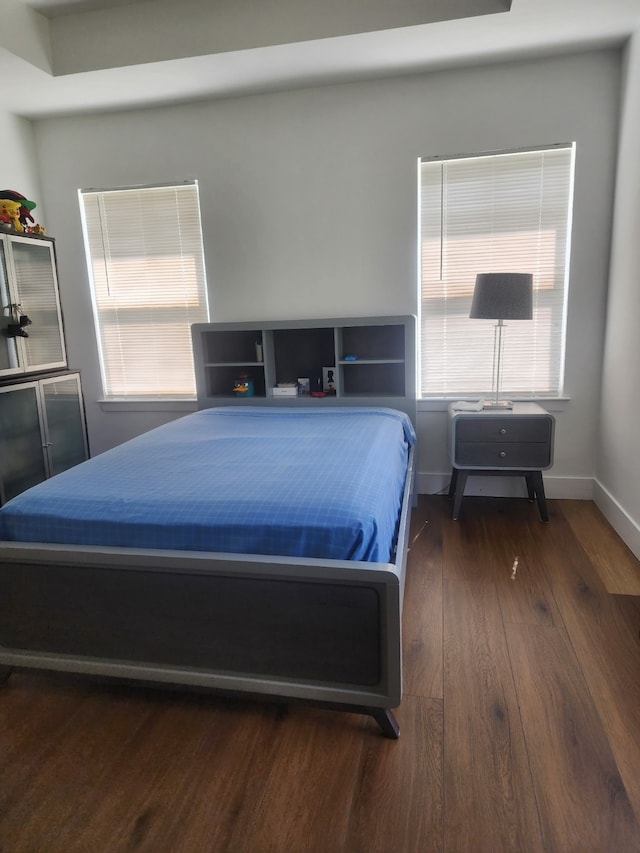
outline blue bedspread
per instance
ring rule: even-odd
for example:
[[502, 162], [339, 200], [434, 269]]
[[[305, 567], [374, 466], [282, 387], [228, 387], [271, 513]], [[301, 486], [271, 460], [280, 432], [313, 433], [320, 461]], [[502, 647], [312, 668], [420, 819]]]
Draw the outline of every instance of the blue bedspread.
[[0, 511], [0, 540], [225, 552], [388, 562], [393, 554], [409, 448], [416, 438], [409, 417], [393, 409], [335, 408], [321, 410], [294, 408], [223, 407], [200, 411], [155, 429], [52, 478], [9, 501]]

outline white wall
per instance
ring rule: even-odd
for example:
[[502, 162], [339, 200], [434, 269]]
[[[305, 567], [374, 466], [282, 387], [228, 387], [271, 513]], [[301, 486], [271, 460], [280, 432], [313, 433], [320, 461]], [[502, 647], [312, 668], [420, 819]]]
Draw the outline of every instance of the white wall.
[[636, 32], [628, 46], [625, 57], [624, 93], [621, 126], [609, 294], [606, 344], [604, 356], [602, 402], [596, 501], [636, 554], [640, 557], [640, 404], [640, 138], [640, 32]]
[[[49, 22], [47, 18], [30, 7], [22, 3], [5, 3], [0, 3], [0, 49], [22, 59], [38, 68], [51, 74], [52, 68], [52, 59]], [[8, 85], [21, 85], [13, 80]]]
[[[595, 471], [599, 397], [620, 78], [619, 53], [603, 51], [567, 57], [336, 86], [109, 115], [44, 120], [37, 123], [36, 135], [51, 234], [56, 234], [71, 364], [82, 367], [94, 453], [174, 415], [166, 412], [106, 413], [96, 404], [100, 389], [76, 193], [79, 187], [105, 187], [189, 178], [200, 181], [205, 246], [213, 319], [228, 320], [416, 313], [416, 268], [417, 159], [422, 155], [465, 153], [576, 140], [578, 144], [573, 252], [567, 346], [567, 391], [571, 399], [557, 415], [556, 463], [547, 480], [550, 495], [590, 488]], [[447, 473], [444, 414], [427, 412], [420, 415], [420, 470], [423, 476]]]
[[37, 206], [32, 215], [35, 221], [44, 222], [44, 208], [40, 185], [38, 164], [32, 123], [26, 120], [4, 112], [0, 108], [0, 124], [2, 128], [2, 146], [4, 155], [0, 160], [0, 189], [17, 191], [29, 199], [36, 202]]

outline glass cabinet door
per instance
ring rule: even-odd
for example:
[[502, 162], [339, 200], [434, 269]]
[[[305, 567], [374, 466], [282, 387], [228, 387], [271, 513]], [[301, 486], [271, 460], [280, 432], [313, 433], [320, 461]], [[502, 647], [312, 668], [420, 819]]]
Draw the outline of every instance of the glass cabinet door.
[[14, 322], [12, 305], [14, 301], [10, 292], [5, 248], [5, 243], [0, 240], [0, 375], [9, 375], [20, 371], [17, 348], [15, 339], [7, 334], [8, 327]]
[[47, 473], [43, 445], [37, 383], [26, 383], [18, 387], [14, 386], [0, 390], [0, 498], [5, 502], [46, 478]]
[[51, 477], [85, 460], [87, 456], [86, 434], [79, 378], [78, 374], [44, 380], [41, 382], [46, 429], [46, 442]]
[[23, 328], [27, 335], [18, 339], [24, 354], [24, 370], [47, 369], [66, 366], [66, 360], [53, 247], [51, 243], [26, 238], [14, 237], [10, 243], [20, 314], [28, 317], [31, 323]]

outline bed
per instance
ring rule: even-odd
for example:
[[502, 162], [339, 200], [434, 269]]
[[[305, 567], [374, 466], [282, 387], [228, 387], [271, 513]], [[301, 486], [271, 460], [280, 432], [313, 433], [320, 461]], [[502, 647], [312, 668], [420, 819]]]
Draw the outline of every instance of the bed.
[[326, 407], [311, 403], [307, 406], [216, 406], [187, 415], [100, 455], [23, 493], [0, 509], [0, 674], [6, 679], [14, 668], [45, 669], [288, 701], [310, 702], [372, 716], [388, 738], [399, 736], [394, 711], [402, 697], [401, 623], [409, 521], [413, 492], [414, 427], [406, 412], [385, 407], [335, 405]]

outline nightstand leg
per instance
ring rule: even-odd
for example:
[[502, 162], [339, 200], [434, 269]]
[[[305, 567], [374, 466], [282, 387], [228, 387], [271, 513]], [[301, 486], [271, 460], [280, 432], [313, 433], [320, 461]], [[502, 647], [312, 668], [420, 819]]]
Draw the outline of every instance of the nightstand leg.
[[528, 495], [528, 499], [531, 503], [535, 501], [535, 488], [533, 480], [533, 477], [531, 473], [527, 473], [525, 476]]
[[537, 471], [530, 474], [534, 487], [538, 505], [540, 516], [543, 522], [549, 522], [549, 519], [543, 482], [542, 472]]
[[458, 468], [452, 468], [450, 483], [448, 493], [448, 497], [451, 498], [453, 497], [455, 493], [458, 474]]
[[452, 517], [455, 521], [458, 519], [465, 487], [468, 476], [468, 472], [464, 470], [454, 469], [456, 471], [455, 480], [455, 484], [454, 501], [452, 513]]

